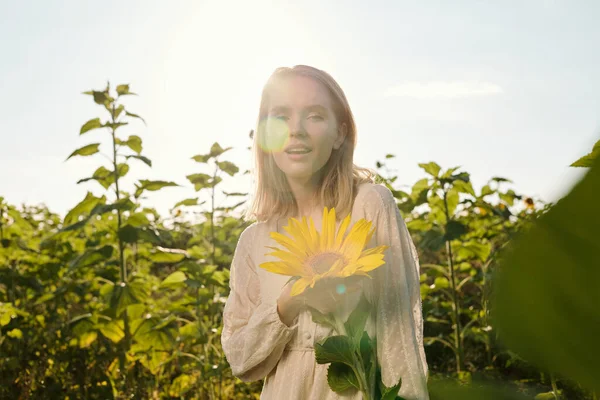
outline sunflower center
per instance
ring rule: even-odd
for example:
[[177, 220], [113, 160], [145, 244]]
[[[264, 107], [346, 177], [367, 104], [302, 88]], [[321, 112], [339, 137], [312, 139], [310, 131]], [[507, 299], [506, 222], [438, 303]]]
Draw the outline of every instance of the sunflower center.
[[334, 263], [339, 260], [344, 258], [339, 253], [329, 252], [317, 254], [307, 260], [307, 264], [311, 270], [318, 274], [322, 274], [330, 270]]

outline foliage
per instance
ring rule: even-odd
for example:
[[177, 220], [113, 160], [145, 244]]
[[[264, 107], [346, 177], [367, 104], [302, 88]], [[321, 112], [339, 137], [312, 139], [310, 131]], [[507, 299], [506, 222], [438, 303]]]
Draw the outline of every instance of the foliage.
[[[166, 217], [143, 205], [146, 194], [181, 186], [171, 181], [140, 179], [125, 190], [123, 180], [133, 168], [152, 168], [140, 135], [123, 134], [133, 123], [143, 127], [144, 120], [122, 104], [131, 92], [128, 84], [85, 92], [106, 114], [83, 123], [80, 138], [88, 141], [67, 156], [70, 163], [81, 157], [96, 157], [103, 164], [77, 183], [91, 186], [85, 197], [62, 218], [43, 206], [16, 206], [0, 199], [0, 398], [62, 398], [115, 399], [135, 398], [238, 399], [259, 398], [261, 382], [247, 384], [232, 376], [220, 346], [223, 306], [228, 294], [229, 267], [239, 235], [248, 223], [241, 219], [239, 210], [246, 200], [246, 193], [226, 193], [225, 205], [215, 202], [222, 181], [240, 173], [238, 167], [226, 158], [229, 148], [214, 143], [208, 153], [194, 156], [200, 168], [187, 176], [195, 194], [178, 201]], [[592, 301], [595, 267], [597, 211], [589, 201], [599, 169], [594, 168], [568, 198], [554, 207], [514, 192], [507, 178], [493, 177], [482, 188], [473, 188], [469, 173], [457, 167], [445, 169], [433, 162], [421, 164], [426, 176], [409, 187], [401, 187], [384, 162], [378, 162], [379, 182], [391, 188], [419, 251], [426, 345], [432, 399], [471, 398], [517, 398], [516, 390], [529, 397], [592, 398], [593, 378], [598, 376], [594, 324], [597, 312]], [[331, 376], [341, 388], [354, 383], [344, 363], [331, 363]], [[496, 278], [504, 310], [492, 311]], [[552, 250], [545, 244], [553, 238], [561, 238]], [[360, 338], [360, 344], [373, 347], [372, 338]], [[461, 382], [462, 386], [447, 384], [446, 376]], [[515, 265], [522, 284], [514, 285]], [[357, 343], [349, 329], [347, 342]], [[561, 265], [572, 273], [557, 273]], [[500, 389], [487, 383], [502, 381]], [[496, 275], [501, 268], [507, 275]]]

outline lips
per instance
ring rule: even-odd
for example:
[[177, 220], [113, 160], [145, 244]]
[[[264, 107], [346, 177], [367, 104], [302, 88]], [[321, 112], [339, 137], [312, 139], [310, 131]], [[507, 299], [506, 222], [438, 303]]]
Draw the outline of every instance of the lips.
[[304, 154], [309, 153], [312, 149], [309, 147], [305, 145], [297, 144], [293, 144], [295, 145], [290, 145], [286, 147], [284, 151], [289, 154]]

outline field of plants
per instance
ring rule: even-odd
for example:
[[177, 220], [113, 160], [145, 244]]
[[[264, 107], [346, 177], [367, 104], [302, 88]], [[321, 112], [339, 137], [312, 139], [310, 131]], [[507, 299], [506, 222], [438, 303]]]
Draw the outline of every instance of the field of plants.
[[[134, 163], [152, 166], [151, 155], [144, 152], [142, 137], [125, 134], [130, 123], [143, 128], [143, 119], [126, 108], [128, 84], [85, 93], [99, 106], [100, 116], [83, 123], [79, 134], [92, 143], [73, 151], [68, 162], [76, 165], [78, 157], [97, 157], [99, 167], [76, 183], [89, 185], [91, 191], [63, 217], [42, 206], [14, 205], [0, 198], [0, 399], [258, 399], [262, 382], [247, 384], [233, 377], [220, 347], [221, 315], [228, 292], [229, 267], [240, 232], [251, 223], [239, 218], [249, 194], [222, 192], [222, 182], [243, 173], [228, 157], [228, 149], [215, 142], [204, 154], [190, 154], [199, 166], [186, 177], [196, 191], [172, 206], [170, 215], [162, 215], [145, 204], [145, 194], [177, 186], [176, 182], [139, 179], [133, 187], [124, 187], [123, 180]], [[443, 168], [434, 162], [421, 163], [423, 178], [402, 191], [386, 163], [395, 155], [385, 153], [376, 164], [379, 181], [391, 189], [420, 254], [426, 353], [430, 367], [431, 399], [471, 399], [481, 398], [596, 399], [600, 389], [599, 296], [596, 287], [600, 277], [598, 260], [600, 215], [592, 200], [600, 185], [598, 165], [593, 166], [599, 147], [578, 162], [591, 170], [566, 198], [553, 205], [514, 191], [506, 177], [491, 177], [483, 187], [472, 187], [469, 172], [458, 168]], [[228, 203], [216, 205], [215, 197], [225, 194]]]

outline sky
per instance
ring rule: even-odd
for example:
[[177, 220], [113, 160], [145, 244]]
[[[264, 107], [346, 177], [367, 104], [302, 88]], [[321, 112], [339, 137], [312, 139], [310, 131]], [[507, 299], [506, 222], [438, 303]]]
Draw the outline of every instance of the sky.
[[[108, 153], [108, 133], [98, 130], [79, 136], [79, 129], [89, 118], [106, 117], [104, 110], [81, 92], [127, 82], [138, 96], [123, 98], [127, 109], [146, 118], [146, 125], [136, 121], [122, 129], [122, 135], [138, 134], [144, 141], [143, 154], [153, 160], [152, 168], [136, 162], [123, 182], [126, 190], [138, 179], [170, 180], [182, 186], [149, 194], [143, 203], [165, 213], [178, 201], [197, 195], [185, 175], [209, 171], [190, 157], [208, 152], [213, 142], [235, 147], [223, 157], [245, 169], [251, 168], [248, 133], [255, 125], [261, 88], [275, 67], [308, 64], [331, 73], [345, 91], [359, 127], [355, 163], [372, 168], [389, 153], [397, 156], [387, 162], [398, 178], [398, 188], [407, 188], [425, 175], [417, 164], [434, 160], [444, 168], [460, 166], [470, 174], [476, 190], [496, 175], [511, 179], [515, 191], [547, 201], [556, 201], [570, 190], [585, 171], [568, 165], [590, 151], [600, 136], [600, 24], [600, 2], [594, 1], [407, 1], [165, 1], [0, 1], [0, 194], [11, 204], [44, 204], [62, 216], [90, 191], [99, 196], [105, 191], [95, 182], [75, 184], [107, 161], [101, 156], [66, 158], [76, 149], [90, 143], [102, 142], [101, 151]], [[224, 191], [250, 191], [252, 180], [246, 175], [224, 181]]]

